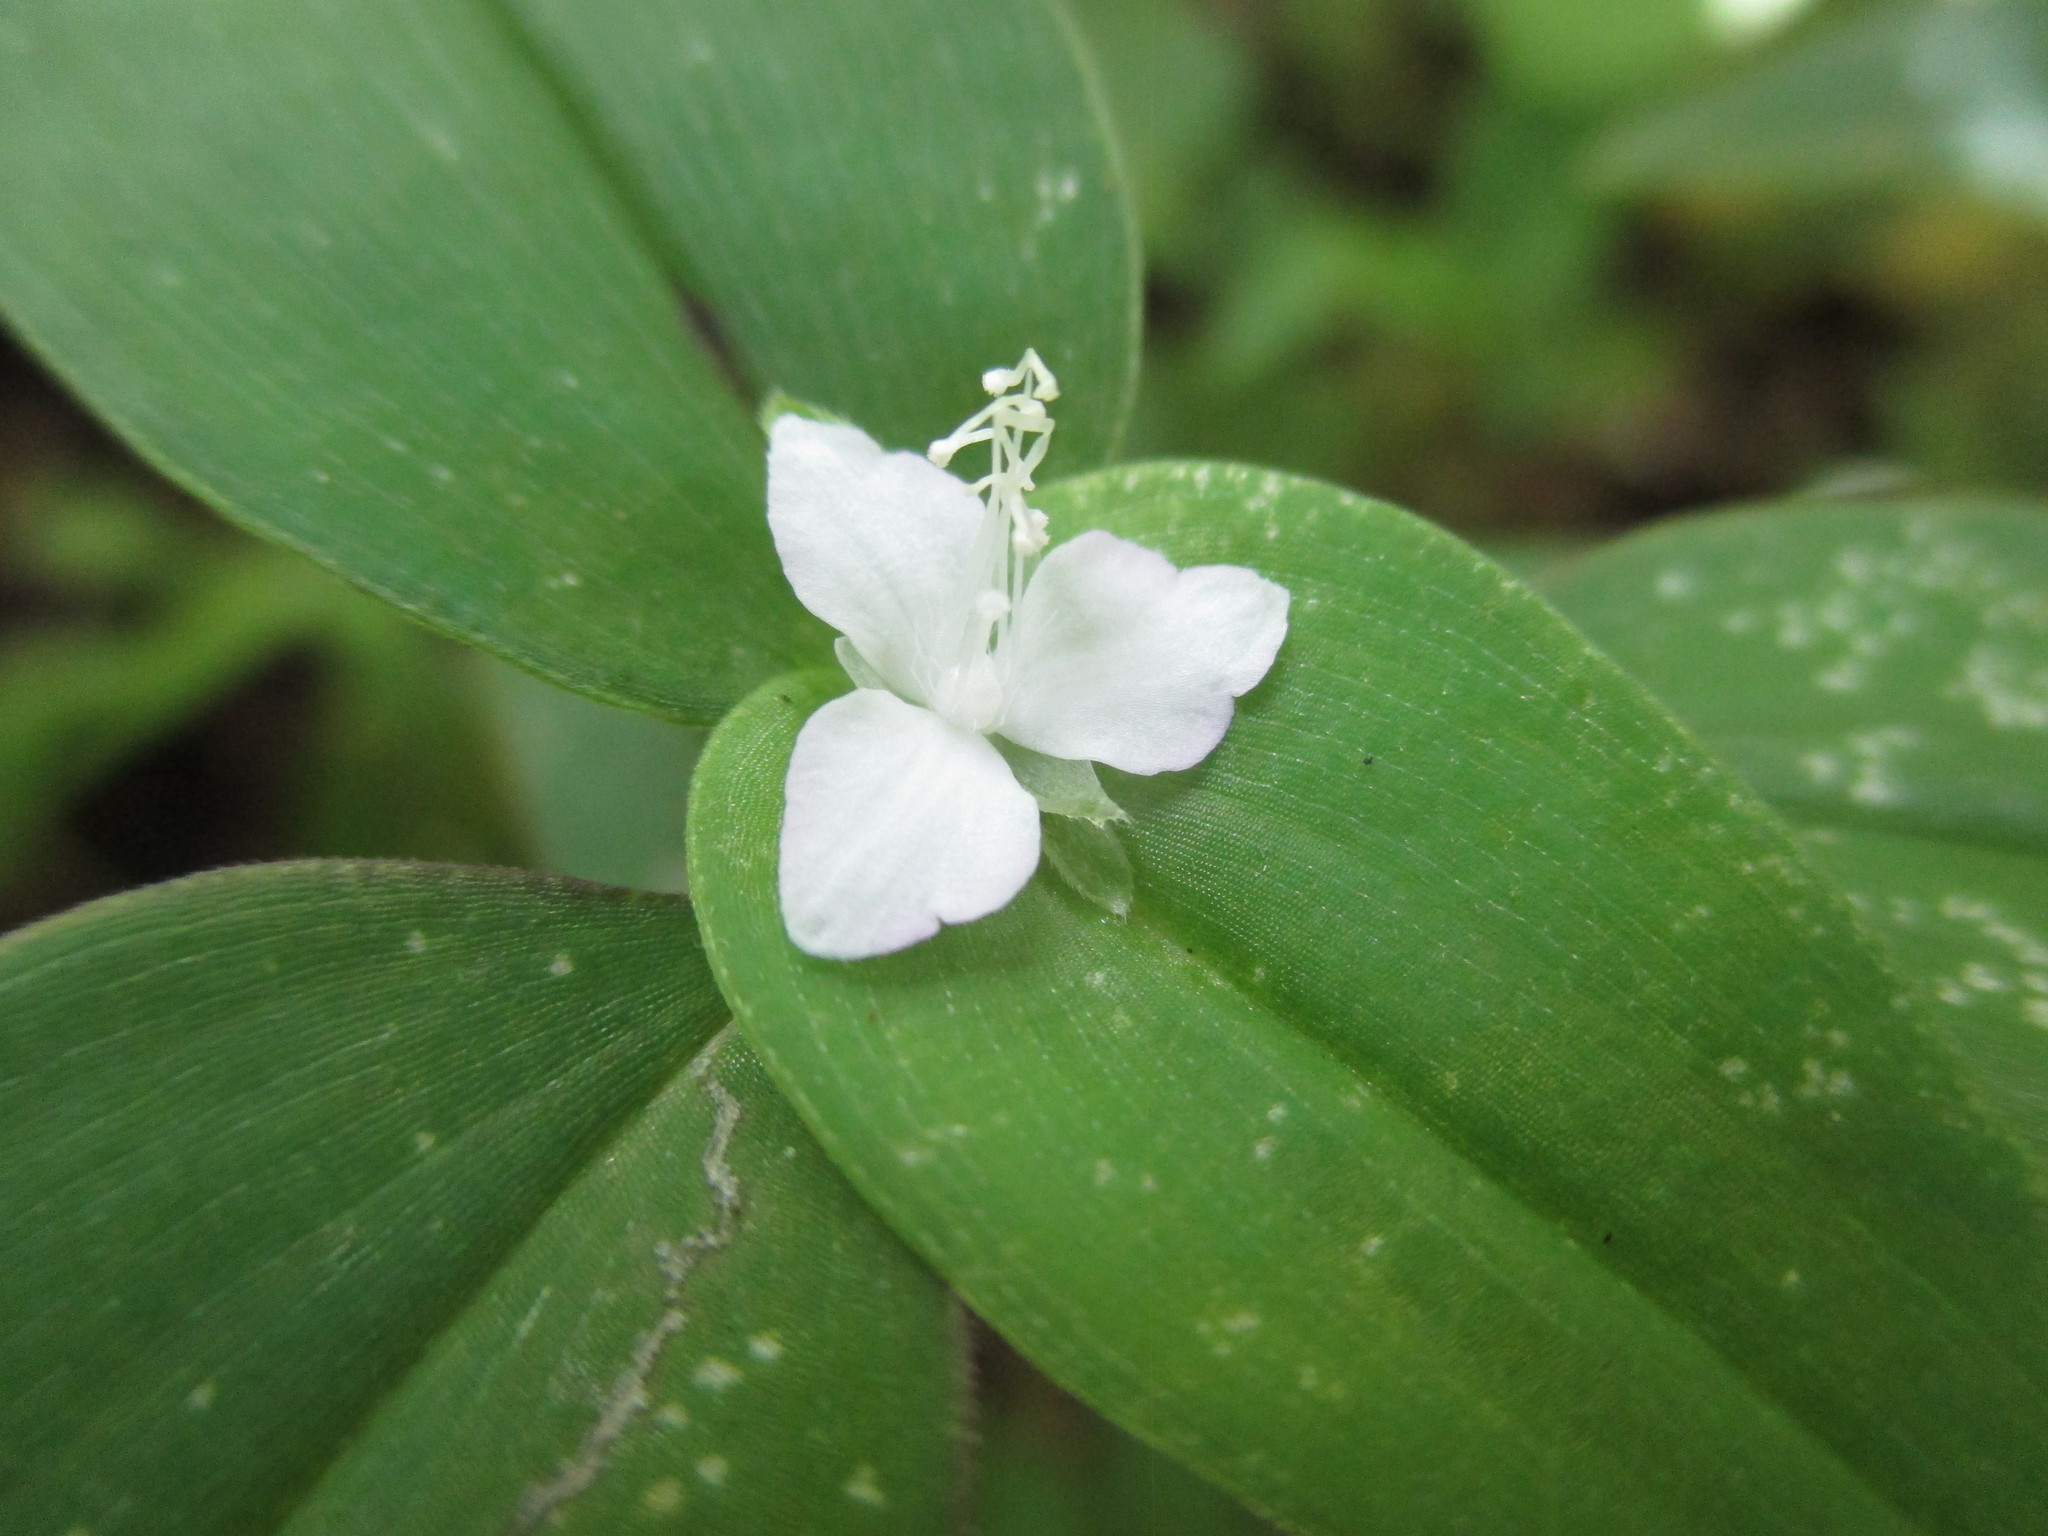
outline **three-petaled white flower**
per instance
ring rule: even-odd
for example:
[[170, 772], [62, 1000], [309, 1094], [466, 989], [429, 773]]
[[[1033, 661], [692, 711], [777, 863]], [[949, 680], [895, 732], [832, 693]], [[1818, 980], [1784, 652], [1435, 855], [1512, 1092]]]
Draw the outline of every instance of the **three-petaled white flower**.
[[[1288, 592], [1243, 566], [1176, 568], [1158, 553], [1098, 530], [1075, 537], [1030, 566], [1046, 542], [1046, 517], [1025, 502], [1054, 423], [1044, 407], [1059, 391], [1032, 351], [1015, 369], [993, 369], [982, 381], [995, 401], [923, 456], [883, 450], [861, 430], [786, 413], [771, 426], [767, 516], [787, 577], [804, 606], [842, 634], [838, 655], [859, 687], [819, 709], [801, 729], [788, 770], [778, 878], [782, 913], [792, 941], [813, 956], [853, 960], [892, 952], [1004, 907], [1030, 878], [1040, 858], [1040, 805], [990, 739], [994, 735], [1094, 780], [1092, 762], [1143, 775], [1193, 767], [1222, 740], [1238, 697], [1265, 676], [1287, 631]], [[990, 443], [992, 474], [971, 487], [940, 468], [965, 445]]]

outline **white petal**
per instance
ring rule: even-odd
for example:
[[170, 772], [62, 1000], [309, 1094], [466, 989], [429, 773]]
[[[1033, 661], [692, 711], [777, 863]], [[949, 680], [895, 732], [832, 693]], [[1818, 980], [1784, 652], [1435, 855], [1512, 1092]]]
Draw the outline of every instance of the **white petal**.
[[1288, 592], [1244, 567], [1217, 565], [1177, 570], [1165, 556], [1095, 530], [1053, 549], [1036, 571], [1020, 605], [1003, 659], [1008, 683], [1000, 735], [1053, 757], [1094, 760], [1136, 774], [1191, 768], [1213, 749], [1229, 726], [1235, 700], [1266, 674], [1287, 631]]
[[1039, 809], [991, 743], [885, 691], [862, 689], [824, 705], [801, 728], [788, 770], [778, 884], [786, 929], [799, 948], [823, 958], [856, 959], [890, 953], [931, 937], [942, 923], [969, 922], [1004, 907], [1027, 882], [1039, 861]]
[[859, 429], [784, 414], [771, 428], [768, 464], [768, 519], [780, 559], [796, 595], [810, 611], [843, 634], [900, 691], [920, 697], [918, 650], [957, 628], [985, 508], [964, 484], [913, 452], [886, 453]]

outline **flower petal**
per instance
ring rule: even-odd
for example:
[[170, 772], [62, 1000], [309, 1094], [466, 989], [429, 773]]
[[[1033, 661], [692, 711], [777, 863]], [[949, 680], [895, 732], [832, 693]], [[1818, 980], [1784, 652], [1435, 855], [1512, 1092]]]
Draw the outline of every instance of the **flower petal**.
[[1231, 722], [1234, 698], [1256, 685], [1269, 669], [1287, 630], [1288, 592], [1245, 567], [1218, 565], [1179, 570], [1157, 552], [1095, 530], [1058, 546], [1047, 555], [1022, 598], [1003, 658], [1007, 686], [1000, 735], [1053, 757], [1094, 760], [1136, 774], [1191, 768], [1216, 746]]
[[985, 508], [963, 483], [912, 452], [887, 453], [859, 429], [785, 414], [772, 425], [768, 460], [767, 517], [779, 556], [797, 597], [810, 611], [848, 637], [863, 655], [899, 692], [924, 697], [917, 675], [920, 650], [959, 622]]
[[778, 884], [785, 926], [799, 949], [824, 958], [855, 959], [890, 953], [931, 937], [942, 923], [968, 922], [1004, 907], [1031, 877], [1040, 854], [1038, 807], [989, 741], [881, 690], [861, 689], [824, 705], [801, 728], [788, 769]]

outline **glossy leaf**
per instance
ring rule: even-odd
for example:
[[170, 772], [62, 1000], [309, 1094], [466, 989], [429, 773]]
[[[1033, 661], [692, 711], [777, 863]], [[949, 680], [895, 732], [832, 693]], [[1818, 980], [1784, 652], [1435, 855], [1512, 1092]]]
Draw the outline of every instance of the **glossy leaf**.
[[721, 1034], [565, 1193], [367, 1427], [286, 1528], [287, 1536], [485, 1536], [545, 1530], [773, 1533], [945, 1532], [957, 1497], [962, 1389], [959, 1324], [945, 1288], [881, 1226], [834, 1170], [737, 1039]]
[[1544, 586], [1566, 613], [1769, 799], [1800, 817], [1960, 838], [1993, 846], [2048, 850], [2048, 510], [2035, 503], [1956, 500], [1768, 507], [1666, 523], [1555, 571]]
[[0, 940], [0, 1463], [0, 1500], [12, 1529], [39, 1536], [239, 1532], [270, 1527], [584, 1165], [696, 1050], [724, 1016], [683, 903], [498, 871], [336, 861], [223, 871], [98, 902]]
[[822, 673], [765, 688], [713, 735], [692, 800], [692, 867], [713, 965], [771, 1071], [853, 1181], [979, 1310], [1067, 1388], [1295, 1527], [1326, 1531], [1506, 1523], [1520, 1530], [2019, 1530], [2041, 1499], [2040, 1223], [2021, 1159], [1975, 1116], [1947, 1053], [1916, 1029], [1844, 902], [1797, 863], [1784, 832], [1556, 615], [1460, 544], [1392, 510], [1308, 483], [1213, 466], [1163, 466], [1089, 477], [1047, 495], [1056, 530], [1104, 526], [1188, 562], [1250, 563], [1295, 594], [1289, 645], [1212, 760], [1184, 776], [1107, 776], [1138, 876], [1132, 917], [1105, 917], [1040, 876], [1007, 911], [899, 956], [853, 966], [806, 959], [783, 936], [773, 888], [782, 775], [797, 726], [844, 682]]
[[1060, 433], [1064, 462], [1085, 468], [1110, 456], [1135, 386], [1138, 264], [1131, 214], [1103, 117], [1058, 8], [1033, 0], [510, 0], [643, 207], [672, 268], [711, 314], [756, 395], [769, 385], [842, 414], [891, 446], [922, 447], [984, 404], [980, 375], [1036, 346], [1059, 375], [1064, 397]]

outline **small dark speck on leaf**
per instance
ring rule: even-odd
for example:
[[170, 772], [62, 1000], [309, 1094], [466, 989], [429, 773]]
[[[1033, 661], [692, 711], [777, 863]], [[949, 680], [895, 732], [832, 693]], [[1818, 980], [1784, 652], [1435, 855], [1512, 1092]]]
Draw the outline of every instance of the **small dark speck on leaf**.
[[1367, 766], [1372, 766], [1376, 761], [1376, 757], [1372, 755], [1364, 755], [1362, 758], [1362, 765]]
[[776, 697], [777, 701], [785, 705], [790, 705], [793, 701], [787, 696], [777, 694]]
[[1611, 1231], [1604, 1234], [1602, 1240], [1603, 1244], [1611, 1244], [1613, 1240], [1614, 1235]]

